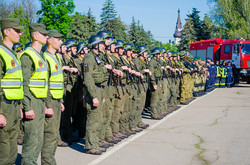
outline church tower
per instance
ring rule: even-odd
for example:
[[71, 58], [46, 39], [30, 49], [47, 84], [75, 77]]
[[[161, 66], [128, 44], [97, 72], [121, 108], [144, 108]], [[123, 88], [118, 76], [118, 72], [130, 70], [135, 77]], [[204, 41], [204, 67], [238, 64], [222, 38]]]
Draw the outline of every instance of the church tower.
[[181, 40], [182, 32], [182, 25], [180, 17], [180, 9], [178, 9], [178, 16], [176, 25], [176, 29], [174, 34], [173, 37], [174, 35], [174, 40], [175, 44], [179, 44], [180, 40]]

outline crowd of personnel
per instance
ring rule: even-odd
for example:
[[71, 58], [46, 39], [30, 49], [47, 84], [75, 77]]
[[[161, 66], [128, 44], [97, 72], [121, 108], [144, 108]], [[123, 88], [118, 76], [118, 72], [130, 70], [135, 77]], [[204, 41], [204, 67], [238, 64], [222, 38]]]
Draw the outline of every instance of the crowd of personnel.
[[1, 75], [0, 102], [0, 164], [14, 164], [17, 156], [17, 142], [22, 145], [22, 155], [21, 164], [37, 164], [37, 159], [41, 152], [41, 164], [57, 164], [54, 157], [57, 146], [67, 146], [85, 137], [85, 153], [99, 155], [122, 140], [147, 128], [149, 124], [142, 122], [142, 113], [150, 113], [151, 119], [159, 120], [180, 107], [178, 104], [186, 105], [196, 97], [201, 96], [217, 87], [232, 86], [232, 71], [230, 62], [227, 67], [224, 62], [220, 67], [219, 62], [214, 63], [211, 59], [194, 58], [184, 53], [172, 53], [164, 48], [156, 47], [149, 51], [145, 45], [136, 46], [116, 39], [108, 31], [102, 30], [88, 39], [88, 44], [69, 39], [64, 42], [62, 40], [63, 35], [56, 30], [47, 30], [43, 24], [30, 24], [29, 29], [32, 41], [26, 44], [24, 49], [18, 42], [23, 28], [17, 19], [10, 18], [0, 20], [3, 40], [0, 44], [0, 71]]

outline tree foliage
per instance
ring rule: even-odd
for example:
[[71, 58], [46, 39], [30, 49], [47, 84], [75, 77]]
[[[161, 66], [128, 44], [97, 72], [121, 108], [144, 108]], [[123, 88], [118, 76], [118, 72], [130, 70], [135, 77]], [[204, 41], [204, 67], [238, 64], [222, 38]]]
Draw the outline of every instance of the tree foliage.
[[179, 45], [179, 50], [182, 51], [189, 51], [189, 46], [190, 42], [194, 41], [198, 38], [196, 38], [196, 34], [197, 34], [194, 28], [193, 29], [194, 25], [194, 24], [191, 18], [187, 18], [186, 21], [185, 26], [184, 24], [182, 38]]
[[[22, 30], [22, 35], [20, 38], [20, 43], [23, 44], [30, 41], [29, 30], [29, 24], [34, 22], [36, 18], [36, 7], [33, 0], [13, 0], [9, 1], [5, 0], [1, 0], [0, 3], [0, 19], [3, 18], [10, 17], [17, 18], [20, 20], [20, 24], [24, 26], [25, 28], [26, 29]], [[1, 35], [0, 37], [1, 39]]]
[[105, 0], [102, 10], [100, 17], [101, 17], [101, 28], [105, 29], [109, 31], [110, 31], [112, 24], [111, 26], [111, 21], [115, 19], [117, 15], [117, 11], [116, 13], [114, 5], [112, 1], [113, 0]]
[[248, 0], [209, 0], [210, 3], [213, 2], [211, 6], [212, 8], [211, 13], [213, 17], [214, 24], [216, 25], [216, 34], [221, 37], [223, 38], [227, 38], [234, 39], [232, 38], [242, 37], [249, 40], [250, 38], [250, 9], [249, 11], [250, 5], [250, 1]]
[[31, 19], [28, 14], [29, 13], [24, 13], [23, 9], [20, 5], [19, 9], [15, 9], [14, 13], [12, 13], [11, 12], [10, 17], [17, 18], [20, 20], [20, 24], [25, 27], [24, 28], [22, 31], [22, 34], [20, 38], [20, 41], [19, 42], [23, 45], [24, 45], [31, 40], [30, 34], [29, 31], [29, 26], [31, 23], [30, 21]]
[[123, 40], [125, 42], [129, 42], [129, 39], [127, 33], [127, 29], [126, 25], [123, 24], [120, 17], [117, 17], [109, 21], [110, 26], [109, 29], [104, 29], [107, 30], [112, 33], [112, 34], [114, 38]]
[[212, 21], [211, 17], [210, 17], [207, 15], [206, 14], [202, 22], [202, 28], [201, 35], [201, 39], [205, 40], [213, 38], [216, 38], [216, 34], [214, 33], [215, 31], [215, 27]]
[[45, 25], [47, 28], [48, 29], [56, 29], [64, 35], [67, 36], [70, 28], [71, 28], [71, 17], [68, 15], [71, 14], [75, 11], [74, 10], [75, 6], [73, 0], [40, 0], [41, 4], [41, 9], [37, 11], [37, 14], [41, 16], [38, 21], [39, 22], [45, 24]]
[[179, 49], [178, 50], [178, 45], [177, 45], [173, 43], [174, 44], [168, 43], [164, 44], [162, 44], [162, 47], [169, 50], [169, 51], [173, 52], [177, 52]]
[[129, 34], [129, 39], [131, 43], [137, 46], [141, 45], [145, 45], [151, 49], [157, 45], [158, 45], [158, 43], [154, 41], [153, 36], [151, 32], [152, 31], [145, 31], [145, 30], [142, 24], [138, 21], [136, 22], [134, 17], [132, 17], [132, 21], [129, 27], [128, 36]]
[[189, 19], [190, 18], [192, 20], [193, 24], [193, 28], [195, 32], [194, 35], [196, 36], [197, 40], [201, 40], [202, 36], [201, 37], [202, 31], [202, 25], [199, 14], [201, 12], [199, 11], [195, 8], [193, 8], [192, 11], [192, 13], [187, 15]]
[[99, 29], [99, 27], [95, 20], [95, 17], [92, 15], [91, 10], [90, 8], [87, 14], [88, 15], [82, 14], [81, 14], [77, 12], [72, 16], [72, 20], [71, 27], [72, 27], [69, 31], [68, 39], [69, 38], [74, 39], [78, 41], [78, 42], [82, 42], [87, 41], [89, 37], [97, 33]]

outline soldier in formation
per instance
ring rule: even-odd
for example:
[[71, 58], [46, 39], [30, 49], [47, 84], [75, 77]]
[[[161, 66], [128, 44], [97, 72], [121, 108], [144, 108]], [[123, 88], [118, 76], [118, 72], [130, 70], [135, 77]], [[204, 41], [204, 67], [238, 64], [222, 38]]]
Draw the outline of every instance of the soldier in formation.
[[[22, 164], [36, 164], [40, 152], [42, 164], [57, 164], [54, 158], [57, 146], [67, 146], [85, 137], [85, 153], [99, 155], [122, 140], [147, 128], [149, 124], [143, 122], [142, 114], [150, 113], [151, 119], [159, 120], [180, 107], [178, 104], [186, 105], [196, 97], [204, 95], [206, 91], [212, 91], [216, 85], [225, 85], [221, 78], [228, 78], [227, 82], [230, 82], [229, 75], [226, 75], [226, 66], [213, 65], [213, 61], [209, 59], [205, 60], [199, 57], [193, 58], [184, 52], [171, 52], [163, 48], [155, 47], [150, 52], [145, 45], [136, 46], [113, 38], [110, 32], [103, 30], [92, 36], [88, 40], [88, 44], [69, 39], [63, 43], [61, 34], [56, 30], [47, 31], [43, 24], [31, 24], [29, 28], [32, 39], [30, 43], [26, 44], [26, 48], [22, 52], [22, 46], [18, 43], [22, 27], [17, 19], [1, 19], [1, 27], [4, 38], [0, 46], [0, 61], [2, 72], [1, 84], [0, 133], [0, 164], [14, 164], [17, 153], [17, 138], [19, 144], [23, 144], [22, 153]], [[21, 122], [18, 121], [23, 118]]]

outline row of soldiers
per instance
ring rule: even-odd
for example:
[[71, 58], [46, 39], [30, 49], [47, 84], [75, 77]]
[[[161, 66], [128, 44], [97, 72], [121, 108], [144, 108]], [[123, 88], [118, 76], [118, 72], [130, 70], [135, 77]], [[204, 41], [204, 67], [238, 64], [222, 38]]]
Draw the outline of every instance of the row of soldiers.
[[[43, 24], [31, 24], [29, 28], [32, 39], [32, 43], [22, 52], [20, 48], [12, 46], [18, 42], [23, 28], [17, 19], [7, 18], [1, 20], [1, 27], [4, 38], [0, 46], [1, 80], [0, 135], [0, 164], [14, 164], [17, 153], [16, 139], [20, 128], [20, 118], [22, 118], [21, 124], [23, 132], [22, 164], [36, 164], [40, 152], [42, 164], [56, 164], [54, 156], [58, 142], [62, 139], [68, 143], [77, 141], [81, 138], [85, 138], [85, 145], [86, 153], [100, 155], [108, 148], [131, 135], [141, 131], [150, 125], [142, 121], [141, 115], [145, 107], [150, 111], [152, 119], [159, 120], [174, 110], [178, 109], [176, 98], [180, 98], [180, 104], [187, 104], [193, 100], [193, 93], [198, 96], [204, 94], [206, 81], [209, 74], [204, 60], [198, 59], [193, 60], [190, 56], [173, 54], [165, 49], [157, 47], [150, 51], [151, 58], [148, 58], [148, 48], [143, 45], [136, 47], [129, 43], [114, 39], [109, 31], [101, 31], [89, 38], [87, 45], [82, 42], [78, 43], [71, 39], [63, 43], [61, 34], [56, 30], [47, 31]], [[72, 134], [76, 129], [78, 133], [77, 137]], [[18, 56], [12, 49], [17, 48]]]

